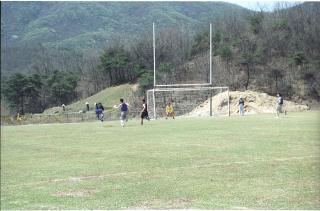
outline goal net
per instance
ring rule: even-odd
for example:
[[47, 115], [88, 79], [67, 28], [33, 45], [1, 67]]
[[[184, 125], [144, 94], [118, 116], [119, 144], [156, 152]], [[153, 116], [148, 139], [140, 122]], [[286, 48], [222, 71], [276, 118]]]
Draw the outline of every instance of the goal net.
[[151, 89], [147, 91], [147, 106], [149, 114], [149, 117], [154, 119], [164, 117], [166, 116], [166, 106], [170, 101], [173, 105], [175, 116], [215, 116], [228, 115], [230, 114], [229, 95], [229, 91], [228, 87], [193, 87], [185, 88], [179, 87], [181, 88], [159, 88]]

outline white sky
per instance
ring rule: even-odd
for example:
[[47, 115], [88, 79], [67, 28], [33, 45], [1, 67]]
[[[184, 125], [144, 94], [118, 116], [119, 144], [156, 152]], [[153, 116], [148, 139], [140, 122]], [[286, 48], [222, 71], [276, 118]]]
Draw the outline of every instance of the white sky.
[[302, 1], [294, 1], [290, 0], [284, 1], [283, 0], [277, 1], [271, 1], [263, 0], [265, 1], [249, 0], [244, 1], [238, 0], [222, 0], [222, 1], [231, 3], [239, 5], [249, 9], [254, 10], [260, 11], [261, 7], [264, 11], [272, 11], [276, 3], [281, 2], [285, 3], [285, 1], [288, 5], [292, 5], [292, 6], [299, 3], [302, 3]]

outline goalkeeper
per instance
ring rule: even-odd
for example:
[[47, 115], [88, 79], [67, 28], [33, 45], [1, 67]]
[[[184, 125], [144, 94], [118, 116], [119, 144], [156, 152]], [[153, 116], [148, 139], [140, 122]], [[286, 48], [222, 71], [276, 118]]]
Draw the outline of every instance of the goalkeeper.
[[173, 117], [171, 118], [175, 119], [175, 115], [174, 110], [172, 105], [173, 104], [169, 102], [166, 107], [166, 119], [169, 117]]

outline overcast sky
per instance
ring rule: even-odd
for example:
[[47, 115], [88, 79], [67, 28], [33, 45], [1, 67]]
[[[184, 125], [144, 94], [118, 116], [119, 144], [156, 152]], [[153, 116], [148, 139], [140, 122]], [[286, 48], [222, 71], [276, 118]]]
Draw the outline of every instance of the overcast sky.
[[285, 1], [266, 1], [248, 0], [244, 1], [238, 0], [222, 0], [222, 1], [231, 3], [239, 5], [249, 9], [254, 10], [260, 11], [261, 7], [264, 11], [272, 11], [274, 7], [277, 2], [284, 3], [286, 3], [289, 7], [290, 5], [292, 6], [303, 2], [301, 1], [289, 1], [291, 0]]

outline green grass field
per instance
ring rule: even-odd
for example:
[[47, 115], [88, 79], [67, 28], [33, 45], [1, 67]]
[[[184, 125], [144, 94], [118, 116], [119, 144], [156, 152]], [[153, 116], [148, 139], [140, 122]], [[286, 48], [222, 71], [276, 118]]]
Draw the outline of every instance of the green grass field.
[[145, 126], [140, 126], [138, 120], [130, 120], [125, 128], [121, 128], [118, 122], [101, 122], [70, 124], [11, 126], [1, 127], [1, 209], [160, 209], [188, 208], [199, 209], [320, 209], [320, 149], [319, 110], [301, 113], [291, 113], [278, 119], [270, 114], [241, 117], [236, 116], [212, 118], [182, 118], [174, 120], [163, 120], [146, 122]]

